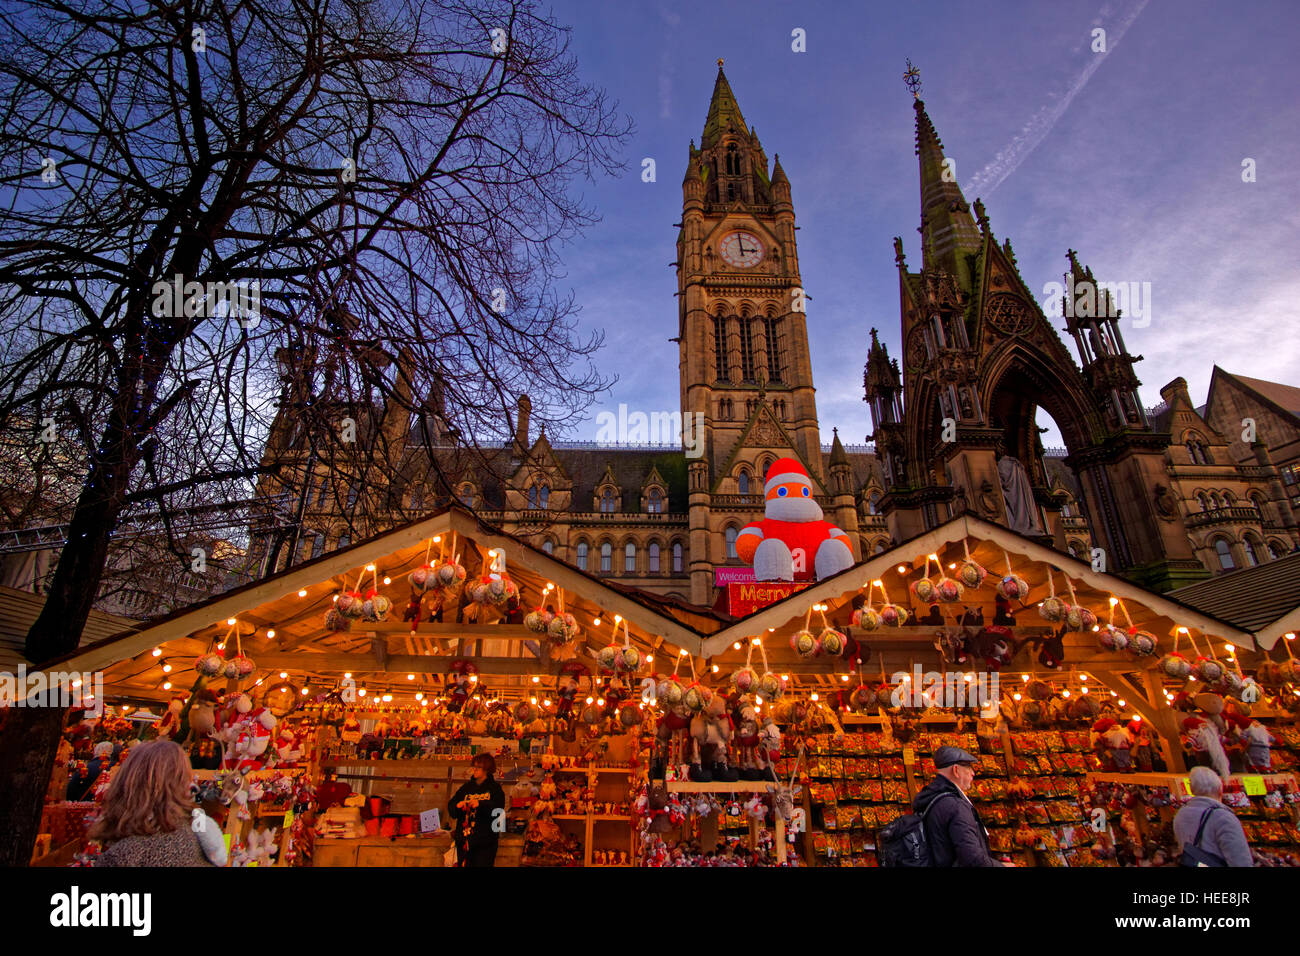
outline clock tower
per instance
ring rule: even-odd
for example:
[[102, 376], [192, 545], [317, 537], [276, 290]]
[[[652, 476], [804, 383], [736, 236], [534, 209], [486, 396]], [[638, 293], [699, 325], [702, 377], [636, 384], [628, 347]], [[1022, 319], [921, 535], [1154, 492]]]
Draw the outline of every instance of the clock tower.
[[705, 600], [711, 586], [706, 565], [726, 562], [728, 554], [713, 554], [718, 510], [750, 521], [762, 514], [764, 469], [773, 459], [792, 455], [803, 462], [815, 480], [819, 497], [831, 496], [823, 470], [806, 321], [805, 297], [800, 277], [790, 183], [777, 157], [772, 169], [755, 131], [746, 124], [719, 60], [717, 77], [699, 147], [691, 142], [683, 185], [683, 211], [677, 243], [681, 404], [683, 418], [703, 414], [702, 457], [690, 463], [692, 600]]

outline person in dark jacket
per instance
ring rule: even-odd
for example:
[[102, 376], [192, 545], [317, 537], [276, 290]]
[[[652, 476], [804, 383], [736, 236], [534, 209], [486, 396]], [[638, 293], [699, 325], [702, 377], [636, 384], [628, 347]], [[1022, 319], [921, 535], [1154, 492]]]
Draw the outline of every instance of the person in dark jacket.
[[456, 822], [454, 836], [459, 867], [494, 867], [500, 832], [504, 832], [505, 814], [505, 798], [503, 790], [494, 779], [495, 760], [489, 753], [475, 755], [472, 761], [471, 779], [461, 786], [452, 796], [449, 803], [449, 814]]
[[924, 815], [925, 833], [934, 865], [940, 867], [960, 866], [965, 867], [1012, 866], [995, 860], [990, 854], [987, 833], [966, 793], [973, 782], [975, 757], [958, 747], [942, 746], [934, 754], [937, 776], [919, 792], [914, 802], [914, 812]]

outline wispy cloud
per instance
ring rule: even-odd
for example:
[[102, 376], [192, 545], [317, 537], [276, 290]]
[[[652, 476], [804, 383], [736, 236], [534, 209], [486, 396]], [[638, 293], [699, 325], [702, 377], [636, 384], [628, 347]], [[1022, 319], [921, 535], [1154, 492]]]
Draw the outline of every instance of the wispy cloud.
[[[1114, 28], [1106, 28], [1106, 53], [1093, 53], [1089, 44], [1087, 65], [1076, 75], [1063, 93], [1052, 94], [1052, 101], [1039, 108], [1007, 146], [1000, 150], [992, 161], [976, 173], [964, 191], [970, 196], [987, 196], [1009, 177], [1047, 136], [1106, 58], [1113, 54], [1126, 32], [1150, 0], [1140, 0]], [[1097, 26], [1106, 27], [1103, 22], [1111, 13], [1108, 5], [1102, 8], [1095, 22]]]
[[[661, 119], [672, 119], [672, 95], [675, 70], [675, 43], [670, 39], [667, 43], [660, 57], [658, 80], [658, 93], [659, 115]], [[659, 16], [671, 32], [675, 32], [681, 22], [681, 16], [661, 5], [658, 9]]]

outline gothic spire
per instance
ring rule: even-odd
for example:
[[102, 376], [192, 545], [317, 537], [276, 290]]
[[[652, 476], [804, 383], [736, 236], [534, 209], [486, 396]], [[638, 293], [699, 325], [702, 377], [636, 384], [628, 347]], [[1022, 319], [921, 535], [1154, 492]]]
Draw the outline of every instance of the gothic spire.
[[729, 126], [734, 126], [738, 132], [748, 136], [749, 132], [734, 95], [723, 71], [723, 61], [719, 58], [717, 77], [705, 124], [700, 146], [702, 151], [714, 146]]
[[956, 181], [955, 160], [945, 155], [943, 145], [925, 109], [924, 101], [918, 98], [914, 102], [916, 117], [916, 152], [919, 162], [921, 196], [923, 267], [942, 269], [962, 279], [966, 278], [967, 269], [963, 254], [977, 253], [981, 247], [981, 235], [967, 203]]

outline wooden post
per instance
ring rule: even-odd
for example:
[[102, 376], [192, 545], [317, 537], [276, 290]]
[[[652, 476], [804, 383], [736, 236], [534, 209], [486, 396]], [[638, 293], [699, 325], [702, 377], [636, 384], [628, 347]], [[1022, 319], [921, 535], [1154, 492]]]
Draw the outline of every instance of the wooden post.
[[1143, 672], [1143, 680], [1155, 718], [1153, 725], [1159, 733], [1159, 740], [1167, 769], [1174, 773], [1182, 773], [1186, 771], [1185, 759], [1180, 738], [1177, 713], [1168, 706], [1163, 693], [1163, 685], [1155, 669], [1149, 669]]

